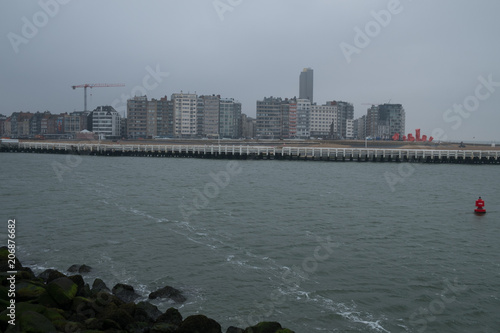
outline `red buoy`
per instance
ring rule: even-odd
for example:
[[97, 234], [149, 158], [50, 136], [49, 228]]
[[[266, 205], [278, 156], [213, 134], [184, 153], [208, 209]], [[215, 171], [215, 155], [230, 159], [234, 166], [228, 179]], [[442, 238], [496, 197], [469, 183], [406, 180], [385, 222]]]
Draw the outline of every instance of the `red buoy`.
[[477, 214], [485, 214], [486, 212], [485, 208], [484, 207], [485, 204], [483, 200], [482, 200], [480, 196], [478, 200], [476, 200], [475, 204], [477, 208], [473, 211]]

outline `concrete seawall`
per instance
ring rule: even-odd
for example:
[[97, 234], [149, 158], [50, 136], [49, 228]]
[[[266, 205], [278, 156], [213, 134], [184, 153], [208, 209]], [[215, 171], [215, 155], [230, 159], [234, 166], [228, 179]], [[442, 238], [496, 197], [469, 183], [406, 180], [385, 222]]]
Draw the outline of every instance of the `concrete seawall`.
[[464, 164], [500, 164], [500, 150], [449, 150], [415, 149], [346, 148], [294, 147], [290, 146], [280, 147], [241, 145], [202, 145], [118, 144], [96, 144], [40, 142], [20, 142], [16, 143], [0, 144], [0, 152], [40, 153], [57, 154], [70, 154], [100, 156], [121, 156], [199, 158], [232, 159], [290, 160], [327, 161], [389, 162], [451, 163]]

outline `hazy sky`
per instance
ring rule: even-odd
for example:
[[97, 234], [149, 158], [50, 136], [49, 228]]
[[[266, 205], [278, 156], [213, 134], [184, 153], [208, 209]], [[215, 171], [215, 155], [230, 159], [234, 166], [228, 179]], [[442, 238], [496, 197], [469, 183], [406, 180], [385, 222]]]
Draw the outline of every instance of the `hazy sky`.
[[170, 0], [140, 1], [118, 0], [54, 0], [32, 1], [5, 0], [0, 14], [1, 50], [0, 77], [1, 114], [9, 115], [16, 111], [49, 111], [56, 113], [83, 110], [83, 89], [72, 90], [70, 86], [85, 83], [124, 83], [126, 87], [89, 89], [89, 110], [101, 105], [113, 105], [122, 112], [128, 95], [147, 93], [150, 99], [182, 91], [203, 94], [216, 94], [241, 101], [244, 113], [255, 117], [256, 101], [266, 96], [298, 97], [299, 75], [304, 67], [314, 68], [314, 99], [319, 105], [331, 99], [353, 102], [356, 118], [366, 113], [367, 103], [401, 103], [406, 109], [406, 132], [421, 128], [422, 134], [433, 135], [438, 139], [468, 140], [500, 140], [500, 0], [359, 0]]

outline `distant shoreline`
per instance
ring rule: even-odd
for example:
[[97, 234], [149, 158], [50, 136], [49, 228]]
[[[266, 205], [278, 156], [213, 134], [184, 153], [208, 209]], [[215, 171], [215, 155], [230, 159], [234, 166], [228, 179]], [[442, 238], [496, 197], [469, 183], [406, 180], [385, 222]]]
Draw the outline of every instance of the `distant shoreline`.
[[460, 142], [419, 142], [397, 141], [373, 140], [332, 140], [303, 140], [289, 139], [281, 140], [261, 139], [257, 140], [237, 139], [208, 140], [198, 139], [158, 139], [136, 140], [44, 140], [20, 139], [19, 142], [31, 142], [52, 143], [87, 144], [120, 145], [195, 145], [248, 146], [269, 146], [278, 148], [287, 147], [301, 147], [334, 148], [363, 148], [367, 148], [394, 149], [459, 150], [486, 150], [493, 151], [500, 150], [500, 144], [496, 144], [492, 148], [492, 144], [478, 143], [464, 143], [465, 147], [460, 147]]
[[266, 160], [338, 161], [343, 162], [349, 161], [366, 162], [408, 162], [431, 163], [474, 164], [500, 164], [500, 148], [495, 146], [477, 145], [436, 144], [425, 142], [410, 143], [389, 141], [357, 142], [329, 142], [325, 140], [291, 142], [283, 140], [275, 141], [246, 141], [240, 140], [236, 142], [229, 140], [216, 141], [202, 140], [159, 140], [117, 141], [113, 142], [99, 141], [22, 141], [0, 143], [0, 152], [13, 153], [65, 154], [99, 156], [162, 157], [200, 158], [205, 159]]

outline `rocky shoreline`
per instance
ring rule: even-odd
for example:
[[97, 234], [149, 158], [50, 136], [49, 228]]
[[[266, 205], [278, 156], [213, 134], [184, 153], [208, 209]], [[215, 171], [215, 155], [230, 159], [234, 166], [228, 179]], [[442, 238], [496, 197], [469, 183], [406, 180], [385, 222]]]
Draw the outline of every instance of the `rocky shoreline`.
[[[29, 267], [23, 267], [17, 258], [14, 269], [8, 265], [8, 247], [0, 247], [0, 302], [1, 306], [0, 317], [0, 331], [5, 333], [18, 332], [80, 332], [84, 333], [111, 332], [156, 333], [222, 333], [221, 325], [216, 321], [201, 314], [193, 315], [183, 318], [179, 311], [172, 307], [162, 312], [154, 305], [148, 302], [134, 302], [140, 296], [134, 290], [133, 286], [119, 283], [110, 289], [100, 278], [95, 279], [91, 286], [85, 282], [82, 275], [91, 271], [91, 267], [84, 265], [73, 265], [68, 268], [68, 275], [50, 268], [36, 276]], [[262, 322], [257, 325], [245, 328], [229, 327], [225, 333], [295, 333], [276, 322]], [[187, 300], [182, 292], [170, 286], [166, 286], [149, 294], [149, 299], [161, 298], [170, 299], [179, 305]], [[9, 275], [8, 271], [18, 271]], [[12, 291], [15, 287], [15, 297]]]

